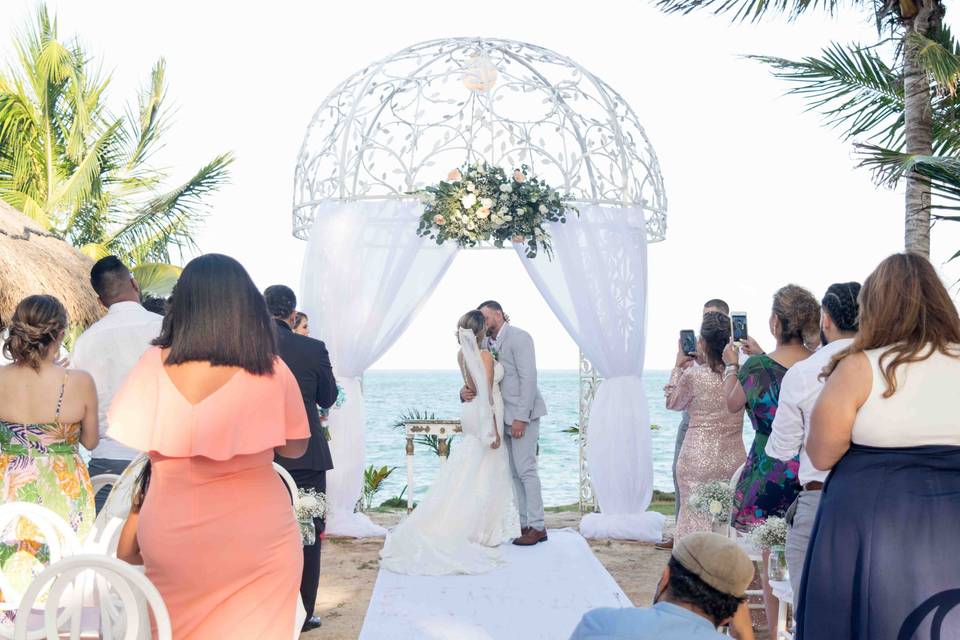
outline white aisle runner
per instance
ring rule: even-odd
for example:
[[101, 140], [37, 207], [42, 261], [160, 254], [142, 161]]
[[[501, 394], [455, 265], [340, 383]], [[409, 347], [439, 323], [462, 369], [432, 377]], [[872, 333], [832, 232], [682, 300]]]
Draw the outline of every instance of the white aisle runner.
[[501, 549], [506, 565], [490, 573], [472, 576], [461, 575], [432, 577], [399, 575], [383, 570], [379, 573], [360, 636], [361, 640], [495, 640], [534, 639], [567, 640], [584, 612], [597, 607], [629, 607], [632, 603], [592, 552], [585, 540], [575, 530], [550, 530], [548, 541], [527, 549], [505, 544]]

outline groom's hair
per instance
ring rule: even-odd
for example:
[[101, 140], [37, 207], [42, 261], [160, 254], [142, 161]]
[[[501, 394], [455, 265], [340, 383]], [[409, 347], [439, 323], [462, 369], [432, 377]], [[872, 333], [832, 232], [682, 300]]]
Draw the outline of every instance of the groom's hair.
[[510, 323], [510, 318], [504, 311], [502, 306], [497, 302], [493, 300], [489, 300], [484, 302], [477, 307], [477, 310], [481, 310], [487, 308], [503, 313], [505, 322]]

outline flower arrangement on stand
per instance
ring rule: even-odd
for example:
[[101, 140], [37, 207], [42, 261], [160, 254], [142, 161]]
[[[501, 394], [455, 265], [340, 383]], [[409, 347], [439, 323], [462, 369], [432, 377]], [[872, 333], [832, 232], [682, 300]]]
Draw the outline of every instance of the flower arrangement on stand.
[[728, 482], [721, 480], [716, 480], [699, 485], [692, 493], [688, 500], [688, 505], [698, 512], [708, 515], [711, 519], [714, 531], [719, 532], [724, 529], [729, 521], [732, 508], [733, 494]]
[[450, 173], [446, 180], [416, 192], [425, 206], [418, 229], [418, 235], [433, 239], [439, 244], [453, 240], [461, 247], [475, 247], [484, 242], [491, 242], [500, 249], [508, 242], [526, 245], [526, 255], [533, 259], [541, 249], [552, 258], [552, 244], [546, 225], [552, 222], [565, 223], [570, 212], [579, 213], [577, 209], [569, 204], [570, 196], [561, 194], [539, 178], [530, 175], [528, 166], [523, 165], [508, 176], [502, 168], [484, 163], [467, 165]]
[[770, 581], [781, 581], [789, 579], [789, 575], [784, 552], [787, 535], [787, 525], [783, 517], [770, 516], [763, 522], [757, 525], [751, 530], [750, 539], [753, 546], [769, 552], [767, 570]]
[[327, 507], [325, 494], [319, 493], [313, 488], [299, 488], [294, 508], [301, 535], [302, 545], [307, 546], [316, 543], [316, 531], [314, 519], [324, 517]]

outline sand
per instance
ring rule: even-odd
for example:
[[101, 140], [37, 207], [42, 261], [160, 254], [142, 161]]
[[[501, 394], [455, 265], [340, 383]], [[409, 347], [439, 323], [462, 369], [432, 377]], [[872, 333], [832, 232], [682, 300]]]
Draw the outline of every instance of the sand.
[[[322, 554], [322, 572], [316, 612], [324, 621], [320, 629], [302, 635], [302, 640], [352, 640], [358, 637], [378, 572], [378, 553], [383, 543], [383, 538], [363, 539], [328, 538], [324, 543]], [[652, 600], [656, 586], [668, 557], [668, 552], [655, 549], [652, 544], [626, 541], [597, 540], [589, 542], [593, 551], [625, 592], [635, 604], [646, 605]], [[576, 528], [580, 517], [577, 512], [547, 513], [547, 527], [553, 529], [567, 527]], [[385, 526], [393, 526], [401, 518], [398, 513], [371, 513], [375, 521]]]

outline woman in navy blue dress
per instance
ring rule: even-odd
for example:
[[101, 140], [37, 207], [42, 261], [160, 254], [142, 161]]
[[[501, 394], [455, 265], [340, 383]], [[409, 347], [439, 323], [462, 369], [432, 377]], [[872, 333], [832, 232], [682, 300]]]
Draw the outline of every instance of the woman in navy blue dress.
[[812, 415], [807, 451], [816, 468], [833, 471], [826, 482], [808, 550], [797, 613], [798, 639], [908, 640], [960, 638], [960, 424], [960, 318], [947, 290], [926, 258], [901, 253], [885, 260], [865, 282], [860, 295], [860, 331], [850, 348], [834, 357], [825, 386]]

